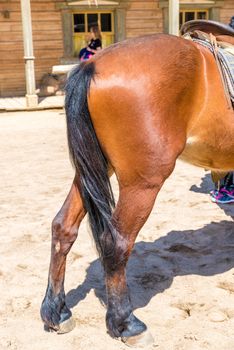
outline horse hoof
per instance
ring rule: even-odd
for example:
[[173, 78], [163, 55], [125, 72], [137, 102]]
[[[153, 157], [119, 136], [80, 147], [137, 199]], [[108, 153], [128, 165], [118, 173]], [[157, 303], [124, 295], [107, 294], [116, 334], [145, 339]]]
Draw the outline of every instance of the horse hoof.
[[146, 331], [138, 335], [130, 337], [122, 337], [121, 339], [125, 344], [126, 345], [133, 348], [144, 348], [154, 343], [154, 339], [150, 332], [151, 331], [146, 330]]
[[71, 331], [75, 328], [76, 324], [74, 319], [75, 318], [71, 317], [70, 318], [64, 321], [59, 324], [59, 327], [57, 331], [57, 334], [62, 334], [67, 333]]

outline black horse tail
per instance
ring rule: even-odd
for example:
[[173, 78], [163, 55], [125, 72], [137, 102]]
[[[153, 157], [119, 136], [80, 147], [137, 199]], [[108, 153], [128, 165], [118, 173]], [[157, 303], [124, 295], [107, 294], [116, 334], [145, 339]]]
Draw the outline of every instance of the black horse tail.
[[72, 71], [67, 83], [65, 104], [67, 123], [67, 133], [70, 156], [72, 162], [79, 177], [79, 188], [83, 201], [84, 206], [88, 214], [90, 227], [96, 243], [97, 249], [101, 257], [107, 257], [112, 255], [116, 241], [115, 237], [116, 233], [111, 219], [112, 213], [115, 203], [108, 174], [108, 161], [103, 153], [96, 135], [90, 116], [87, 97], [90, 89], [91, 80], [95, 78], [95, 65], [92, 61], [87, 63], [83, 63]]

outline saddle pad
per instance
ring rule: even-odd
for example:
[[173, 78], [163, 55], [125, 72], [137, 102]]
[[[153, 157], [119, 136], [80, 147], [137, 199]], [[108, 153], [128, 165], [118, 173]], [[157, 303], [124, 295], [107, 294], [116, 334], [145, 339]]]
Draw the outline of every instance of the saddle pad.
[[[224, 80], [230, 95], [231, 100], [234, 106], [234, 55], [231, 50], [224, 48], [218, 47], [218, 51], [217, 53], [220, 64], [221, 67]], [[198, 43], [206, 47], [214, 54], [214, 50], [212, 45], [208, 41], [194, 38], [192, 38], [193, 41]]]
[[229, 52], [229, 51], [222, 48], [219, 48], [218, 50], [218, 54], [223, 72], [224, 72], [224, 77], [226, 81], [232, 102], [233, 104], [234, 102], [234, 55]]

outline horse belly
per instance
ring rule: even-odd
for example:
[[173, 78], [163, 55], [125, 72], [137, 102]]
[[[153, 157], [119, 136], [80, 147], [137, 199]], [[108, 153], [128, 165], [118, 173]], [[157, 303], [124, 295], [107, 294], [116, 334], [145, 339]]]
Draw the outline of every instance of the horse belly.
[[194, 165], [200, 167], [208, 169], [215, 171], [229, 171], [234, 169], [234, 146], [229, 148], [230, 147], [221, 147], [218, 142], [217, 145], [207, 142], [203, 139], [198, 136], [189, 136], [186, 142], [186, 145], [182, 153], [179, 158], [184, 161]]

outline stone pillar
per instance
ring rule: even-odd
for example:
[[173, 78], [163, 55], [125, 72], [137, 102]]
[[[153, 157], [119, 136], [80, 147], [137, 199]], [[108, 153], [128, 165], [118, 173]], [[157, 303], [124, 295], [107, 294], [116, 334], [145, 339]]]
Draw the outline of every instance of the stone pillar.
[[36, 107], [38, 104], [38, 97], [36, 94], [35, 78], [34, 63], [33, 45], [32, 34], [31, 9], [30, 4], [30, 0], [21, 0], [21, 9], [22, 23], [23, 31], [24, 53], [25, 66], [26, 84], [26, 106], [30, 108]]
[[178, 35], [179, 35], [179, 0], [169, 0], [169, 34]]

